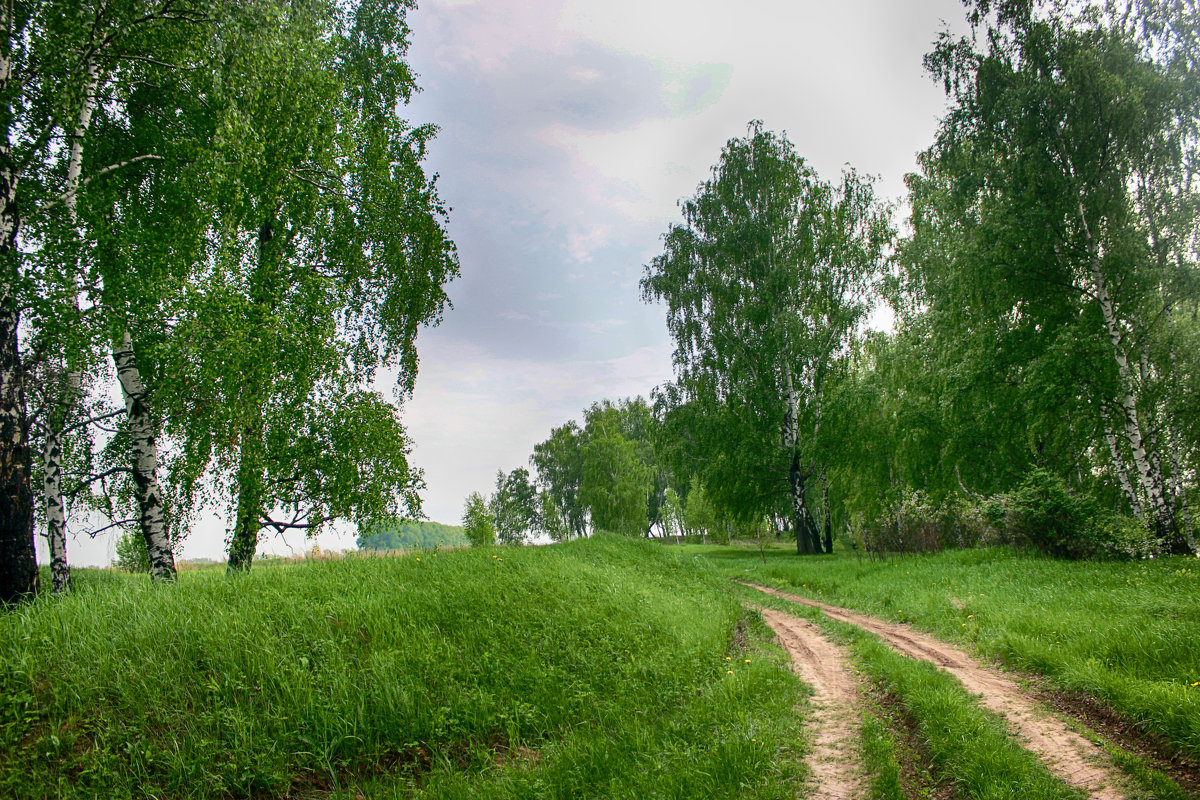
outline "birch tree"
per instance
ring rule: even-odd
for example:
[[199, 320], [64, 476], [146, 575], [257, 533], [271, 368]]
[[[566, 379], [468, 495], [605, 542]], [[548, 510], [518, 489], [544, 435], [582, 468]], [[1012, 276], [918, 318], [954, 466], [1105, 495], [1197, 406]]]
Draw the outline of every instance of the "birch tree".
[[[12, 2], [0, 9], [0, 274], [0, 550], [0, 599], [10, 600], [32, 592], [36, 578], [32, 547], [32, 494], [29, 486], [30, 458], [21, 361], [20, 316], [38, 296], [33, 288], [37, 281], [20, 249], [26, 231], [46, 226], [50, 215], [65, 216], [65, 229], [75, 222], [76, 206], [90, 180], [82, 177], [83, 144], [104, 78], [123, 58], [135, 57], [122, 41], [134, 30], [169, 23], [191, 23], [204, 19], [206, 3], [171, 0], [94, 4], [77, 0], [38, 3]], [[93, 176], [118, 171], [126, 164], [97, 165]], [[56, 509], [54, 480], [48, 486], [50, 507]], [[54, 435], [47, 438], [53, 476]], [[68, 290], [63, 299], [72, 305], [76, 297]]]
[[705, 445], [721, 453], [727, 463], [746, 463], [746, 440], [762, 444], [756, 459], [764, 467], [728, 477], [733, 482], [754, 484], [744, 494], [760, 497], [760, 509], [784, 492], [789, 499], [798, 552], [820, 552], [821, 545], [808, 497], [811, 480], [821, 472], [815, 457], [815, 438], [821, 427], [824, 383], [832, 361], [845, 353], [848, 341], [866, 314], [871, 286], [881, 272], [890, 231], [885, 213], [875, 201], [870, 182], [848, 171], [837, 185], [822, 182], [795, 152], [791, 142], [752, 123], [746, 138], [729, 140], [713, 173], [692, 199], [682, 203], [684, 224], [672, 226], [665, 237], [665, 251], [646, 268], [642, 284], [645, 299], [666, 301], [668, 328], [675, 341], [675, 389], [664, 394], [670, 405], [694, 402], [704, 417], [726, 416], [755, 435], [706, 438]]
[[411, 393], [417, 365], [415, 338], [421, 325], [437, 323], [446, 301], [443, 285], [457, 273], [456, 255], [443, 227], [445, 210], [420, 165], [433, 127], [411, 127], [395, 113], [415, 88], [402, 57], [407, 46], [406, 2], [373, 1], [350, 5], [320, 2], [259, 4], [263, 22], [226, 48], [221, 85], [212, 88], [225, 112], [215, 145], [228, 169], [216, 176], [214, 254], [182, 314], [164, 368], [178, 388], [169, 401], [168, 433], [187, 444], [188, 474], [206, 471], [230, 503], [230, 570], [248, 570], [263, 532], [314, 534], [337, 518], [365, 522], [395, 513], [418, 514], [421, 476], [406, 463], [410, 447], [395, 408], [367, 386], [382, 369], [393, 375], [399, 400]]
[[971, 40], [943, 37], [927, 62], [955, 102], [930, 155], [930, 165], [951, 175], [977, 233], [962, 263], [990, 270], [1000, 295], [987, 298], [987, 308], [1043, 321], [1037, 336], [1044, 345], [1057, 335], [1075, 343], [1075, 353], [1104, 353], [1105, 364], [1081, 381], [1078, 394], [1090, 400], [1094, 444], [1108, 454], [1133, 510], [1144, 509], [1151, 526], [1175, 553], [1192, 549], [1178, 526], [1178, 481], [1166, 447], [1177, 424], [1165, 411], [1163, 384], [1175, 366], [1169, 363], [1171, 322], [1183, 308], [1195, 308], [1197, 219], [1195, 190], [1200, 94], [1197, 90], [1195, 9], [1170, 4], [1116, 3], [1075, 13], [1066, 3], [970, 3], [973, 21], [987, 30], [986, 44], [978, 50]]

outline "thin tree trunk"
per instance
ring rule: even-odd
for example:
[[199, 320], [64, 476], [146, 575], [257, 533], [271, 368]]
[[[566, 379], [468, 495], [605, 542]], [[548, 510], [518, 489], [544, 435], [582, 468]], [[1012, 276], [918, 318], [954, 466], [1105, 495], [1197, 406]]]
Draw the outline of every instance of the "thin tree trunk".
[[164, 508], [164, 495], [157, 476], [158, 456], [155, 425], [147, 403], [146, 392], [134, 354], [131, 334], [127, 329], [123, 335], [121, 346], [114, 349], [112, 354], [125, 403], [129, 422], [134, 487], [139, 510], [140, 527], [148, 552], [152, 578], [161, 581], [173, 581], [177, 572], [167, 532]]
[[1114, 465], [1120, 485], [1136, 517], [1140, 520], [1144, 520], [1144, 512], [1136, 492], [1129, 478], [1116, 436], [1113, 431], [1107, 407], [1101, 403], [1101, 413], [1104, 426], [1105, 437]]
[[59, 435], [62, 426], [54, 423], [46, 432], [43, 454], [43, 470], [45, 501], [46, 533], [51, 563], [52, 584], [54, 593], [64, 593], [70, 589], [70, 571], [66, 553], [66, 532], [65, 509], [62, 494], [62, 450]]
[[[264, 508], [265, 456], [262, 387], [265, 379], [258, 370], [251, 370], [245, 377], [246, 393], [242, 399], [243, 412], [247, 415], [240, 442], [240, 461], [237, 479], [238, 502], [229, 547], [228, 572], [246, 572], [251, 568], [256, 552]], [[266, 310], [270, 308], [279, 278], [275, 271], [279, 259], [278, 247], [274, 235], [274, 220], [273, 215], [265, 221], [258, 234], [258, 262], [250, 298], [253, 306]], [[262, 332], [256, 329], [255, 336]]]
[[782, 432], [783, 447], [791, 453], [789, 468], [789, 485], [792, 504], [794, 530], [796, 537], [798, 554], [810, 554], [819, 551], [819, 537], [807, 508], [805, 483], [809, 475], [801, 467], [799, 449], [799, 396], [794, 387], [790, 366], [784, 366], [785, 377], [786, 405]]
[[10, 4], [0, 4], [0, 107], [0, 603], [9, 603], [35, 594], [38, 583], [33, 519], [34, 503], [31, 482], [31, 454], [28, 439], [28, 422], [18, 338], [19, 306], [15, 295], [19, 274], [18, 238], [20, 219], [17, 201], [18, 169], [11, 147], [11, 135], [13, 123], [12, 82], [13, 19]]
[[831, 513], [829, 499], [829, 490], [826, 472], [826, 468], [822, 465], [821, 473], [823, 496], [823, 506], [824, 548], [825, 554], [832, 554], [833, 549], [832, 542], [832, 528]]
[[[46, 534], [50, 556], [54, 592], [63, 593], [69, 589], [70, 571], [66, 549], [66, 531], [65, 502], [62, 496], [61, 441], [63, 427], [70, 414], [56, 408], [49, 414], [43, 455]], [[72, 229], [78, 231], [77, 197], [82, 169], [83, 139], [88, 129], [94, 111], [99, 80], [99, 69], [95, 62], [89, 62], [86, 68], [86, 80], [84, 97], [72, 136], [67, 175], [65, 204]], [[55, 392], [50, 402], [64, 407], [77, 401], [78, 394], [69, 375], [64, 375], [66, 381], [60, 381], [61, 391]], [[76, 302], [72, 277], [72, 303]]]

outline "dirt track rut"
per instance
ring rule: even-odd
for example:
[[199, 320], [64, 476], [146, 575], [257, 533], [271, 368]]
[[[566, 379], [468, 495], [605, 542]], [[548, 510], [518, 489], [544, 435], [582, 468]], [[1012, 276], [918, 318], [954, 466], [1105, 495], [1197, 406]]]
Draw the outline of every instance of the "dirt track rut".
[[970, 693], [980, 695], [982, 705], [1007, 720], [1010, 728], [1025, 747], [1039, 756], [1053, 773], [1071, 785], [1083, 789], [1094, 800], [1125, 800], [1125, 796], [1118, 788], [1119, 782], [1106, 754], [1096, 745], [1071, 729], [1061, 720], [1042, 709], [1038, 703], [1009, 678], [981, 665], [965, 652], [902, 625], [888, 622], [768, 587], [746, 583], [750, 587], [792, 602], [818, 608], [831, 618], [860, 627], [880, 636], [898, 651], [910, 657], [935, 664], [956, 677]]
[[857, 758], [860, 734], [860, 720], [855, 682], [840, 648], [825, 638], [819, 627], [810, 621], [770, 609], [760, 609], [764, 619], [776, 633], [791, 659], [793, 668], [813, 691], [811, 702], [812, 712], [808, 722], [811, 749], [806, 760], [811, 772], [811, 800], [854, 800], [865, 795]]

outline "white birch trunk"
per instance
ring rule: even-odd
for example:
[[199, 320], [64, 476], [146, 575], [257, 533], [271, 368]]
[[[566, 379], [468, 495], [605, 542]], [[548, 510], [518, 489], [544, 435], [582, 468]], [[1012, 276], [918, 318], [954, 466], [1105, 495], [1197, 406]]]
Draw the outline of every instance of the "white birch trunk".
[[1101, 403], [1101, 411], [1104, 427], [1105, 436], [1121, 488], [1130, 504], [1135, 516], [1140, 520], [1144, 520], [1145, 516], [1140, 500], [1130, 480], [1118, 443], [1117, 438], [1112, 428], [1109, 414], [1106, 407]]
[[166, 527], [164, 511], [164, 496], [157, 477], [158, 456], [155, 426], [146, 402], [146, 391], [134, 356], [131, 333], [127, 330], [123, 336], [121, 346], [112, 352], [128, 415], [131, 442], [133, 478], [140, 517], [140, 526], [148, 551], [153, 579], [168, 581], [175, 579], [175, 566]]
[[1161, 470], [1155, 470], [1152, 454], [1148, 453], [1145, 439], [1139, 419], [1133, 380], [1128, 358], [1122, 347], [1122, 335], [1105, 279], [1099, 263], [1094, 261], [1092, 267], [1095, 295], [1100, 306], [1118, 370], [1119, 382], [1119, 395], [1116, 399], [1122, 414], [1126, 438], [1130, 446], [1139, 482], [1148, 502], [1157, 533], [1162, 536], [1171, 537], [1177, 533], [1173, 512], [1161, 479]]
[[799, 393], [795, 389], [790, 366], [784, 365], [786, 404], [782, 433], [784, 448], [790, 452], [789, 475], [789, 486], [792, 503], [795, 533], [797, 538], [797, 551], [801, 554], [809, 554], [815, 552], [814, 543], [816, 536], [815, 525], [807, 509], [805, 482], [807, 478], [801, 466], [799, 458]]
[[60, 593], [68, 591], [70, 582], [70, 572], [66, 554], [66, 531], [65, 508], [62, 495], [62, 452], [58, 425], [53, 425], [46, 432], [43, 454], [43, 474], [45, 499], [46, 535], [50, 554], [53, 592]]
[[[54, 591], [60, 593], [69, 590], [70, 572], [66, 548], [66, 525], [65, 504], [62, 494], [61, 438], [63, 425], [70, 415], [57, 408], [49, 417], [43, 455], [46, 534], [50, 556]], [[86, 80], [84, 97], [72, 136], [67, 175], [65, 204], [72, 229], [78, 230], [77, 197], [82, 169], [83, 141], [94, 112], [99, 81], [99, 68], [93, 61], [86, 66]], [[65, 391], [56, 392], [51, 401], [64, 409], [78, 400], [78, 393], [70, 391], [78, 381], [69, 376], [64, 385]], [[76, 302], [75, 293], [72, 286], [72, 302]]]

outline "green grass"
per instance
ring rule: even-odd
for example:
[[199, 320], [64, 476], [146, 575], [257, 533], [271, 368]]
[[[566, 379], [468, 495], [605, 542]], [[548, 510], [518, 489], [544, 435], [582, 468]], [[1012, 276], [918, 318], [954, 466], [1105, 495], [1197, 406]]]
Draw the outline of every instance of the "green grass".
[[64, 598], [48, 597], [0, 617], [0, 797], [267, 797], [314, 791], [345, 796], [494, 797], [775, 797], [794, 793], [799, 774], [801, 684], [782, 666], [782, 653], [763, 643], [765, 631], [737, 602], [715, 570], [641, 543], [599, 539], [548, 548], [492, 549], [263, 567], [235, 580], [217, 571], [182, 572], [177, 586], [155, 587], [142, 577], [78, 574], [78, 590]]
[[1043, 674], [1061, 687], [1098, 697], [1147, 731], [1156, 734], [1191, 756], [1200, 755], [1200, 687], [1191, 684], [1200, 682], [1200, 564], [1195, 559], [1173, 558], [1134, 562], [1069, 562], [998, 549], [959, 551], [870, 562], [848, 553], [802, 558], [781, 549], [767, 550], [764, 562], [757, 549], [690, 547], [683, 551], [703, 554], [729, 576], [771, 585], [892, 620], [910, 622], [949, 641], [968, 644], [985, 656], [999, 659], [1015, 668]]

